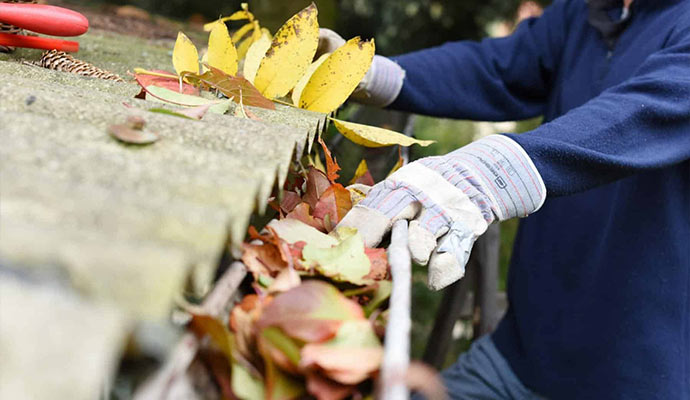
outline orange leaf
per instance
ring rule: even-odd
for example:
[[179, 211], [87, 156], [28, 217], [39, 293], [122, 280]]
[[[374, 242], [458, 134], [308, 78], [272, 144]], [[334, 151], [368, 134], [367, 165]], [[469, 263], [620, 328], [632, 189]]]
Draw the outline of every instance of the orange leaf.
[[326, 230], [330, 232], [342, 219], [352, 207], [350, 192], [338, 183], [334, 184], [325, 191], [314, 208], [313, 217], [323, 220]]
[[389, 278], [390, 274], [387, 257], [386, 250], [382, 248], [366, 248], [365, 253], [369, 259], [371, 264], [371, 269], [369, 274], [364, 278], [366, 279], [381, 280]]
[[310, 213], [310, 208], [309, 204], [303, 202], [296, 206], [291, 212], [287, 214], [286, 218], [291, 218], [296, 219], [319, 230], [319, 231], [326, 232], [322, 221], [313, 217]]
[[330, 182], [334, 183], [339, 177], [338, 171], [341, 170], [340, 166], [338, 165], [336, 160], [332, 156], [323, 139], [319, 136], [318, 140], [321, 145], [325, 155], [327, 167], [327, 176]]

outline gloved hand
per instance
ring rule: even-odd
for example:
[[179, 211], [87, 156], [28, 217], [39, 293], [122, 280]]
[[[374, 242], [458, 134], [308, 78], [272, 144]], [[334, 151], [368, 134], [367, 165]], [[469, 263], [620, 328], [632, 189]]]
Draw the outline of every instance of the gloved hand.
[[[390, 105], [398, 96], [402, 87], [405, 74], [404, 70], [396, 63], [387, 58], [375, 55], [370, 68], [352, 95], [351, 99], [360, 103], [365, 104], [382, 107]], [[321, 28], [319, 32], [319, 43], [315, 58], [327, 53], [331, 53], [347, 42], [340, 35], [329, 29]]]
[[357, 227], [367, 246], [373, 247], [379, 244], [394, 222], [400, 219], [411, 220], [409, 227], [409, 247], [413, 260], [421, 265], [429, 265], [428, 286], [438, 291], [462, 277], [474, 242], [493, 221], [528, 215], [542, 206], [546, 196], [546, 191], [541, 177], [529, 157], [517, 143], [504, 135], [491, 135], [444, 156], [425, 158], [404, 166], [384, 181], [374, 186], [364, 199], [349, 212], [338, 226]]

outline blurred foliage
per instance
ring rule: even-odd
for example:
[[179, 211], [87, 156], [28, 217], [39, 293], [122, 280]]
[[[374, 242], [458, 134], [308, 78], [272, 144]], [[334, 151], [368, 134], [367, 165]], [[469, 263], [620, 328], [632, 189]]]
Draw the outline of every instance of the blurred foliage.
[[[489, 22], [497, 20], [512, 19], [516, 12], [521, 0], [344, 0], [339, 1], [338, 32], [347, 37], [358, 35], [376, 38], [377, 53], [384, 55], [393, 55], [438, 45], [447, 41], [469, 39], [479, 39], [487, 35], [486, 28]], [[542, 5], [551, 1], [540, 1]]]
[[[359, 36], [376, 39], [378, 54], [392, 55], [437, 45], [447, 41], [466, 39], [479, 39], [487, 35], [486, 28], [490, 22], [498, 20], [511, 20], [522, 0], [314, 0], [319, 9], [320, 26], [335, 29], [345, 37]], [[193, 16], [200, 16], [210, 21], [221, 15], [228, 15], [239, 8], [243, 0], [96, 0], [90, 4], [105, 3], [119, 5], [129, 4], [145, 9], [153, 13], [185, 20]], [[263, 24], [273, 32], [292, 15], [309, 4], [310, 0], [245, 0]], [[549, 4], [550, 0], [539, 0], [540, 5]]]

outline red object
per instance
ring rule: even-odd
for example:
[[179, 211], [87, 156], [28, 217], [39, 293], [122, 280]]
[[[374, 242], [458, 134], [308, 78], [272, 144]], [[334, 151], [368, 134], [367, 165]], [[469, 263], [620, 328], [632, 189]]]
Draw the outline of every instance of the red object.
[[58, 39], [10, 34], [0, 33], [0, 45], [17, 47], [32, 48], [50, 50], [54, 49], [67, 52], [77, 52], [79, 49], [79, 43], [77, 42]]
[[83, 34], [87, 31], [89, 26], [88, 19], [83, 15], [77, 12], [67, 9], [54, 6], [35, 4], [0, 3], [0, 22], [10, 24], [31, 31], [44, 34], [56, 36], [78, 36]]

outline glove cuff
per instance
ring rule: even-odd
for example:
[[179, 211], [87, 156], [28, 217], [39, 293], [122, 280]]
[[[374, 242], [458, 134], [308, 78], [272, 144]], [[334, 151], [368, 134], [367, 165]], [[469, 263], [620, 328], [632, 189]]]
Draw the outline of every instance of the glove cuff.
[[365, 104], [381, 107], [385, 107], [393, 103], [398, 96], [402, 88], [405, 75], [405, 71], [395, 62], [383, 56], [375, 55], [369, 70], [352, 96], [353, 100]]
[[546, 198], [546, 189], [541, 176], [530, 158], [521, 146], [516, 142], [504, 135], [490, 135], [453, 152], [447, 155], [450, 159], [461, 164], [473, 175], [473, 179], [480, 184], [478, 189], [488, 197], [492, 210], [499, 220], [505, 220], [516, 217], [524, 217], [538, 210], [543, 204]]

